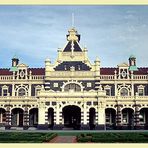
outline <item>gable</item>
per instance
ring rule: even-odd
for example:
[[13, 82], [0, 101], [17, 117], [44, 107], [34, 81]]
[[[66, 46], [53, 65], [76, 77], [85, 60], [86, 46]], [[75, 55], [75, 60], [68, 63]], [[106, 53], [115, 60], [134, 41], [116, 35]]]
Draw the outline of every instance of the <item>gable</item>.
[[71, 52], [73, 50], [75, 52], [81, 52], [82, 50], [77, 41], [69, 41], [63, 51], [64, 52]]

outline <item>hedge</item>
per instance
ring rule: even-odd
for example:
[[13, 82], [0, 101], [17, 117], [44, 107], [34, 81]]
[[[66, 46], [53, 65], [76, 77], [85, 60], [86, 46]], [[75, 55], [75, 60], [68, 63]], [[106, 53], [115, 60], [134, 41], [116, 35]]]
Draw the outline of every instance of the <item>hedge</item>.
[[39, 143], [48, 142], [53, 138], [58, 135], [54, 133], [26, 133], [18, 132], [20, 133], [16, 132], [11, 132], [9, 133], [0, 133], [0, 143]]
[[98, 143], [96, 142], [103, 143], [148, 143], [148, 133], [92, 133], [91, 135], [90, 133], [88, 137], [88, 134], [81, 134], [77, 136], [77, 141], [80, 142], [94, 142]]

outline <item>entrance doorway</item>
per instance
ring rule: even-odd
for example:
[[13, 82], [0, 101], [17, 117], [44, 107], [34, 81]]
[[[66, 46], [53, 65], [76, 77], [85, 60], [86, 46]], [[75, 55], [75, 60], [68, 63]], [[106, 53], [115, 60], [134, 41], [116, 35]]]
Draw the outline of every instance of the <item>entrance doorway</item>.
[[66, 128], [80, 129], [81, 119], [81, 109], [77, 106], [73, 105], [69, 105], [69, 106], [64, 107], [62, 113], [63, 111], [64, 125]]

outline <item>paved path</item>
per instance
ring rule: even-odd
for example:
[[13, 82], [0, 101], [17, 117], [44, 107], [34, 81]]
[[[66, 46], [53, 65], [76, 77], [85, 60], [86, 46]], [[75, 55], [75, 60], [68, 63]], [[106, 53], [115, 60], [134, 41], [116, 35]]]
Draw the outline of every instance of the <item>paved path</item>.
[[76, 143], [76, 136], [58, 136], [54, 138], [48, 143]]

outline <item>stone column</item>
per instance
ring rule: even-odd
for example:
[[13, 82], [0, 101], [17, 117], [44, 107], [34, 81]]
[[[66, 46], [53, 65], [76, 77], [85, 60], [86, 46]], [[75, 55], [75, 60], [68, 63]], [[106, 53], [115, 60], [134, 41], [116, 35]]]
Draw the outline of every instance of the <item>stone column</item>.
[[29, 110], [27, 104], [24, 109], [24, 117], [23, 115], [24, 122], [23, 129], [26, 130], [28, 129], [29, 125]]
[[11, 115], [10, 106], [9, 104], [6, 108], [6, 122], [5, 129], [10, 129], [11, 127]]
[[131, 84], [131, 96], [134, 96], [134, 85], [132, 81]]
[[46, 109], [45, 112], [45, 124], [48, 124], [48, 109]]
[[100, 130], [104, 130], [105, 128], [105, 103], [104, 102], [100, 100], [98, 103], [98, 122], [96, 126], [96, 129]]
[[139, 109], [140, 105], [136, 104], [135, 107], [134, 121], [135, 129], [140, 129], [140, 120], [139, 116], [140, 114], [140, 110]]
[[116, 119], [116, 123], [117, 129], [121, 129], [122, 127], [121, 117], [122, 115], [121, 109], [122, 105], [118, 104], [117, 106]]
[[38, 129], [40, 130], [44, 130], [48, 129], [48, 124], [45, 123], [45, 111], [46, 113], [45, 107], [45, 103], [44, 99], [41, 99], [39, 102], [38, 115]]
[[84, 130], [88, 130], [89, 128], [89, 127], [87, 120], [87, 115], [88, 117], [87, 112], [87, 108], [86, 107], [87, 105], [85, 101], [84, 104], [83, 110], [81, 110], [81, 129]]
[[31, 97], [31, 84], [29, 82], [28, 94], [29, 97]]
[[15, 96], [15, 86], [13, 81], [12, 86], [12, 96]]
[[61, 124], [62, 119], [61, 121], [62, 117], [62, 112], [60, 112], [60, 106], [59, 102], [56, 102], [56, 111], [54, 111], [54, 125], [53, 129], [58, 130], [62, 130], [64, 126], [64, 125]]
[[63, 124], [62, 119], [62, 112], [63, 111], [59, 110], [59, 124], [62, 125]]

